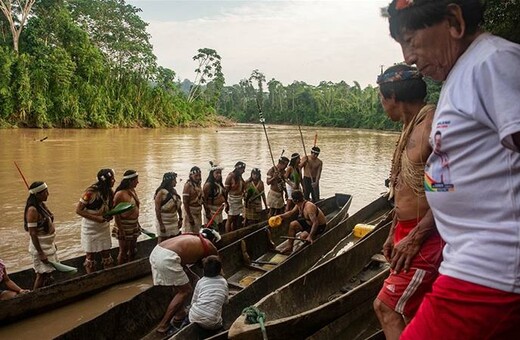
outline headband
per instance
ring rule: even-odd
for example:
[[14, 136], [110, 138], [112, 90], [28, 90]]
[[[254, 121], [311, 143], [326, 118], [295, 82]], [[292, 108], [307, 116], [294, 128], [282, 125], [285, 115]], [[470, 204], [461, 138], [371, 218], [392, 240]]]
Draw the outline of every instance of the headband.
[[246, 166], [246, 164], [242, 162], [238, 162], [234, 167], [234, 169], [245, 168]]
[[210, 171], [223, 170], [224, 168], [220, 166], [216, 165], [212, 165], [211, 164]]
[[295, 154], [291, 157], [291, 161], [292, 160], [296, 159], [300, 157], [300, 154], [297, 153]]
[[40, 185], [34, 188], [30, 189], [29, 188], [29, 193], [32, 194], [37, 194], [43, 191], [48, 188], [47, 184], [45, 182]]
[[135, 173], [123, 176], [123, 180], [128, 179], [134, 179], [132, 178], [138, 177], [138, 173], [136, 171]]
[[385, 73], [378, 76], [377, 80], [377, 84], [381, 84], [402, 81], [407, 80], [418, 79], [422, 79], [423, 75], [417, 70], [411, 69], [413, 70], [401, 70]]
[[397, 0], [395, 6], [396, 10], [401, 10], [411, 6], [414, 4], [414, 0]]
[[190, 171], [190, 175], [199, 174], [201, 173], [201, 170], [199, 168], [195, 168]]
[[258, 168], [254, 168], [250, 171], [255, 173], [259, 173], [262, 171]]
[[177, 175], [177, 173], [173, 172], [168, 172], [163, 175], [163, 180], [169, 180], [176, 179]]

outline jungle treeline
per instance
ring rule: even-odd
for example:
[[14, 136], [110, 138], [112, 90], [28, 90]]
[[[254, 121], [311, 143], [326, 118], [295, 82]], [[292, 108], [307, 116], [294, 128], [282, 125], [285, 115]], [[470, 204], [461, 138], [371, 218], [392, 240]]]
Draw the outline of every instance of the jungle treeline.
[[[195, 52], [193, 60], [196, 65], [193, 81], [176, 79], [176, 71], [158, 66], [146, 28], [148, 24], [139, 17], [140, 9], [121, 0], [0, 0], [0, 127], [54, 127], [89, 128], [183, 126], [222, 124], [222, 116], [238, 122], [258, 122], [260, 110], [268, 123], [280, 123], [392, 130], [398, 129], [397, 124], [388, 121], [379, 102], [378, 89], [370, 85], [362, 89], [357, 81], [335, 83], [323, 81], [316, 86], [297, 81], [291, 84], [283, 84], [274, 78], [268, 79], [257, 69], [237, 84], [225, 87], [224, 73], [217, 50], [202, 48]], [[487, 0], [486, 29], [513, 41], [520, 42], [520, 0]], [[428, 102], [436, 102], [442, 85], [428, 81]]]

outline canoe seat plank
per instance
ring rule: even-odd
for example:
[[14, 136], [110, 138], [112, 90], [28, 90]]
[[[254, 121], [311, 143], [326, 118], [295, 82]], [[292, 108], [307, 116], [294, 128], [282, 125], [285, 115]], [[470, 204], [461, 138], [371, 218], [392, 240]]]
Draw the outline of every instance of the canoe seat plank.
[[380, 253], [376, 254], [374, 254], [371, 259], [374, 261], [380, 262], [383, 263], [387, 263], [387, 261], [384, 255]]

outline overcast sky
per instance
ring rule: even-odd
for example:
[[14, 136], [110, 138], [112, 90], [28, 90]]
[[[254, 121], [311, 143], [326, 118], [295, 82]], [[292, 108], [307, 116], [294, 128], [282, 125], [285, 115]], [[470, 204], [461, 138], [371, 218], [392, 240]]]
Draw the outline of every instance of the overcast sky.
[[213, 48], [221, 56], [226, 85], [237, 84], [241, 79], [248, 78], [253, 70], [257, 69], [265, 75], [267, 80], [274, 78], [286, 85], [298, 80], [315, 86], [321, 81], [338, 82], [342, 80], [350, 84], [357, 80], [363, 88], [369, 84], [374, 84], [381, 65], [390, 66], [403, 60], [398, 44], [389, 37], [387, 20], [380, 16], [380, 8], [386, 6], [391, 0], [295, 1], [261, 0], [241, 1], [215, 0], [127, 0], [128, 3], [142, 9], [141, 16], [149, 25], [148, 29], [159, 65], [173, 69], [181, 80], [187, 78], [193, 81], [196, 64], [192, 59], [199, 48]]

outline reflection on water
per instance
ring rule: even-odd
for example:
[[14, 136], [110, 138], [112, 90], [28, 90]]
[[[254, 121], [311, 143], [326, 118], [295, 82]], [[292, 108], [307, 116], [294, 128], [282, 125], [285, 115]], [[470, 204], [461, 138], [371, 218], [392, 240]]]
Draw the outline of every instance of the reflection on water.
[[[144, 228], [154, 230], [153, 193], [161, 181], [163, 172], [174, 171], [179, 174], [178, 190], [181, 191], [190, 169], [195, 164], [203, 169], [203, 180], [207, 177], [210, 159], [224, 166], [224, 176], [233, 169], [233, 165], [240, 160], [247, 164], [245, 179], [253, 166], [260, 168], [265, 181], [265, 174], [272, 163], [263, 131], [260, 125], [240, 125], [226, 128], [153, 129], [71, 130], [42, 130], [32, 129], [0, 130], [0, 188], [3, 198], [0, 204], [0, 233], [0, 258], [4, 260], [10, 272], [31, 266], [27, 250], [29, 239], [23, 228], [23, 212], [27, 195], [27, 190], [13, 163], [17, 162], [29, 182], [43, 180], [48, 183], [50, 195], [48, 205], [54, 213], [57, 226], [57, 242], [60, 258], [68, 258], [82, 254], [80, 243], [80, 217], [75, 214], [75, 206], [85, 188], [96, 181], [95, 175], [99, 169], [108, 167], [116, 169], [117, 186], [125, 169], [135, 169], [140, 173], [137, 191], [142, 202], [140, 222]], [[397, 138], [397, 134], [356, 130], [325, 128], [303, 127], [307, 152], [311, 148], [316, 132], [324, 166], [321, 183], [321, 196], [326, 197], [339, 191], [354, 195], [351, 213], [365, 205], [385, 190], [384, 180], [388, 175], [392, 153]], [[297, 126], [269, 126], [268, 133], [275, 161], [284, 149], [287, 156], [295, 152], [304, 153]], [[37, 141], [47, 136], [44, 142]]]

